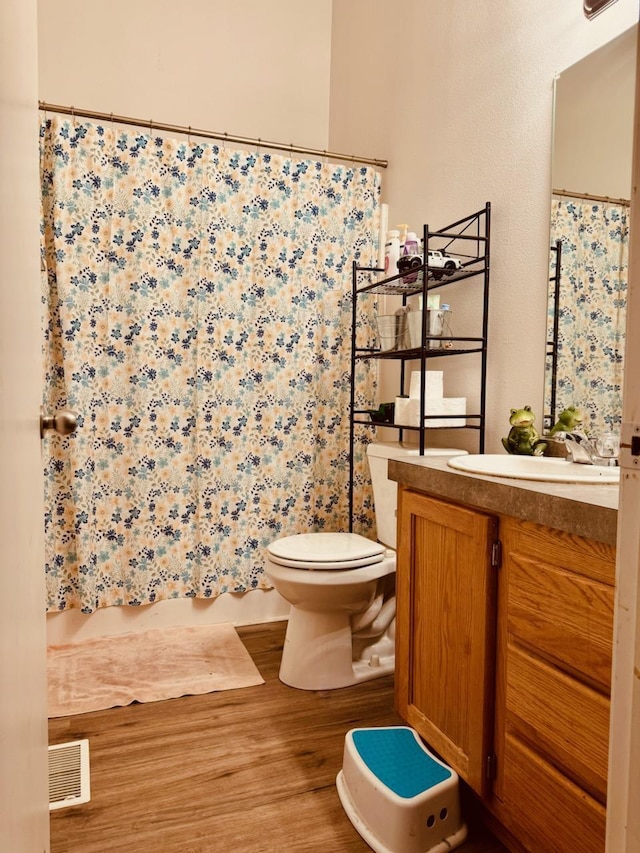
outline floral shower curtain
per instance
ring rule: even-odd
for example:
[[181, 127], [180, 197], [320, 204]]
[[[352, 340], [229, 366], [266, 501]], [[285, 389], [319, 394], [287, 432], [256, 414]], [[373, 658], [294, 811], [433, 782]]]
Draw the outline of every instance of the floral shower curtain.
[[[328, 164], [158, 137], [54, 117], [41, 126], [45, 409], [70, 408], [80, 414], [77, 434], [45, 440], [47, 586], [49, 610], [79, 608], [86, 612], [109, 605], [136, 605], [182, 596], [212, 598], [221, 593], [270, 586], [263, 573], [263, 547], [274, 538], [300, 531], [347, 528], [349, 363], [351, 312], [351, 260], [373, 266], [377, 252], [379, 175], [369, 168]], [[358, 485], [367, 484], [362, 445], [356, 457]], [[371, 395], [374, 372], [365, 372], [362, 392]], [[371, 526], [370, 500], [365, 498], [361, 524]], [[371, 318], [362, 314], [357, 323], [371, 324]]]
[[[561, 286], [559, 306], [559, 329], [556, 415], [569, 405], [578, 405], [585, 414], [585, 430], [594, 435], [620, 427], [622, 412], [622, 387], [628, 272], [629, 209], [621, 205], [564, 198], [552, 200], [551, 229], [551, 243], [562, 240]], [[553, 293], [549, 294], [548, 341], [553, 325]], [[547, 370], [546, 411], [550, 409], [550, 372]], [[550, 270], [554, 273], [554, 258]]]

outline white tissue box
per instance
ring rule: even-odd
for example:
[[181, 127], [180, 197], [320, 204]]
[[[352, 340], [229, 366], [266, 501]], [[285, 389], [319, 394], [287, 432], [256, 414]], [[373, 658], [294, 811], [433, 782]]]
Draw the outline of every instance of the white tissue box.
[[[395, 425], [419, 426], [420, 412], [420, 400], [415, 398], [395, 397], [394, 420]], [[466, 415], [466, 398], [441, 398], [439, 399], [427, 399], [425, 409], [425, 415]], [[429, 428], [440, 427], [457, 427], [466, 425], [466, 418], [425, 418], [425, 427]]]
[[[443, 399], [443, 371], [426, 370], [425, 373], [425, 387], [427, 400], [431, 399], [438, 400]], [[421, 393], [421, 371], [411, 371], [409, 397], [415, 399], [420, 397]]]

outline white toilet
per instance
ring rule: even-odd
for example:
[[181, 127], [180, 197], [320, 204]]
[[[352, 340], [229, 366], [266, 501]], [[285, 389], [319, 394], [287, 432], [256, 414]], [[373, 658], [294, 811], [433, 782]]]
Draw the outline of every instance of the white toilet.
[[[280, 669], [280, 679], [289, 686], [310, 690], [325, 690], [348, 686], [393, 672], [395, 660], [395, 599], [394, 588], [396, 532], [397, 485], [387, 477], [387, 459], [419, 454], [417, 448], [393, 442], [368, 444], [367, 453], [373, 487], [378, 543], [354, 533], [306, 533], [282, 538], [268, 545], [265, 572], [276, 589], [291, 606]], [[427, 456], [449, 456], [466, 454], [461, 450], [432, 448], [424, 450]]]

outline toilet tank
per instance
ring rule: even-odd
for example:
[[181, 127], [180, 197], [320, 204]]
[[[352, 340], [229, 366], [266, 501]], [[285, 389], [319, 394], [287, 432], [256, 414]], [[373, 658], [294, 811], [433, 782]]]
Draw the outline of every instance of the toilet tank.
[[[373, 490], [375, 512], [378, 541], [390, 548], [396, 550], [397, 498], [397, 482], [388, 479], [388, 460], [392, 458], [399, 458], [419, 455], [419, 448], [415, 445], [408, 445], [397, 442], [371, 442], [367, 448], [367, 455]], [[448, 448], [425, 448], [424, 456], [442, 456], [465, 455], [467, 451]]]

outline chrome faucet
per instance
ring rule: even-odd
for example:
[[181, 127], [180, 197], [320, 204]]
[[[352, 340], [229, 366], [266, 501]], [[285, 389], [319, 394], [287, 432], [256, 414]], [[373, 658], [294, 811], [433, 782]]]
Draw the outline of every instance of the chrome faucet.
[[586, 435], [581, 431], [563, 433], [569, 461], [582, 464], [594, 464], [598, 454], [595, 446]]
[[619, 436], [614, 433], [605, 433], [594, 441], [588, 438], [585, 433], [579, 430], [560, 434], [559, 437], [564, 437], [568, 460], [575, 463], [610, 466], [617, 465], [617, 458], [619, 450]]

